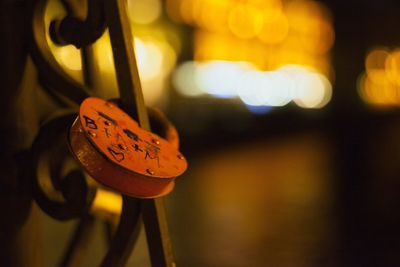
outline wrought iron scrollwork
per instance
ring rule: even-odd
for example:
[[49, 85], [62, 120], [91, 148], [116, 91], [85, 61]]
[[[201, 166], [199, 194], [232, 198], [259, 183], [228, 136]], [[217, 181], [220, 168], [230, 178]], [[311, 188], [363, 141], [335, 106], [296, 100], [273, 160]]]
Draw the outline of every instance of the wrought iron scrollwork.
[[[66, 18], [55, 20], [47, 27], [44, 20], [46, 7], [49, 0], [39, 0], [36, 5], [33, 16], [31, 55], [35, 63], [42, 86], [60, 103], [74, 108], [91, 95], [92, 91], [88, 84], [81, 84], [69, 76], [59, 65], [51, 51], [46, 36], [50, 35], [54, 42], [60, 45], [72, 44], [78, 48], [83, 48], [95, 42], [109, 26], [115, 60], [119, 67], [116, 72], [121, 99], [120, 104], [125, 111], [132, 116], [137, 118], [142, 128], [150, 130], [150, 125], [141, 89], [126, 12], [121, 12], [125, 7], [123, 1], [117, 0], [87, 0], [87, 10], [86, 15], [79, 14], [82, 1], [66, 0], [61, 0], [67, 12]], [[43, 210], [56, 219], [63, 220], [74, 218], [81, 218], [81, 222], [62, 262], [62, 266], [67, 266], [69, 255], [73, 255], [74, 244], [79, 241], [82, 233], [86, 227], [87, 215], [91, 204], [96, 193], [96, 189], [88, 185], [84, 175], [80, 170], [72, 168], [63, 173], [63, 164], [67, 161], [66, 148], [66, 139], [67, 127], [71, 125], [74, 116], [70, 113], [54, 119], [43, 125], [37, 138], [32, 147], [32, 157], [31, 172], [35, 181], [35, 199]], [[150, 252], [151, 259], [153, 266], [174, 266], [165, 218], [161, 200], [140, 200], [122, 195], [122, 213], [110, 247], [100, 266], [124, 266], [132, 249], [138, 234], [138, 219], [141, 212], [143, 214]], [[174, 127], [159, 112], [150, 111], [152, 125], [157, 129], [159, 134], [169, 140], [177, 147], [178, 143], [178, 136]]]
[[[96, 192], [95, 187], [89, 187], [85, 179], [84, 173], [79, 169], [77, 165], [73, 164], [72, 159], [67, 146], [67, 133], [69, 127], [76, 117], [76, 112], [68, 112], [65, 114], [57, 117], [44, 124], [34, 142], [31, 151], [32, 155], [31, 166], [31, 172], [35, 199], [38, 204], [47, 214], [56, 219], [63, 220], [78, 218], [88, 213]], [[70, 166], [65, 166], [69, 163]]]
[[[81, 222], [78, 227], [61, 264], [63, 266], [67, 266], [74, 254], [76, 242], [80, 241], [87, 224], [89, 211], [96, 192], [96, 188], [88, 184], [82, 171], [76, 168], [68, 169], [66, 173], [62, 173], [64, 163], [68, 160], [67, 137], [68, 128], [76, 117], [76, 113], [72, 112], [57, 117], [42, 125], [41, 129], [31, 149], [31, 174], [34, 185], [34, 198], [41, 208], [49, 215], [58, 220], [66, 220], [76, 218], [81, 218]], [[82, 20], [76, 16], [76, 7], [69, 2], [63, 1], [68, 16], [61, 20], [52, 22], [49, 28], [46, 27], [44, 19], [48, 0], [41, 0], [36, 3], [33, 15], [31, 54], [38, 71], [39, 79], [41, 84], [52, 97], [60, 103], [72, 107], [80, 104], [83, 100], [91, 95], [91, 90], [87, 85], [79, 83], [68, 75], [60, 66], [52, 53], [46, 38], [48, 34], [60, 45], [72, 44], [79, 48], [93, 43], [104, 33], [105, 24], [102, 1], [88, 0], [88, 9], [86, 18]], [[112, 240], [110, 248], [103, 260], [101, 266], [124, 266], [135, 242], [138, 234], [138, 220], [140, 211], [139, 200], [123, 196], [123, 205], [119, 224]]]
[[85, 85], [78, 82], [68, 75], [60, 66], [52, 53], [47, 40], [46, 35], [50, 34], [50, 30], [46, 27], [44, 19], [46, 8], [48, 1], [46, 0], [41, 0], [36, 3], [33, 14], [33, 18], [31, 38], [31, 56], [37, 68], [40, 82], [45, 89], [54, 97], [60, 99], [66, 98], [73, 103], [78, 105], [86, 98], [90, 96], [90, 89]]
[[78, 48], [81, 48], [89, 45], [93, 43], [103, 35], [106, 28], [105, 17], [102, 6], [99, 2], [99, 0], [87, 0], [87, 10], [85, 18], [83, 18], [79, 11], [82, 10], [82, 0], [76, 3], [66, 0], [61, 0], [67, 12], [67, 16], [60, 20], [53, 20], [50, 25], [50, 35], [55, 42], [62, 45], [66, 45], [71, 44]]

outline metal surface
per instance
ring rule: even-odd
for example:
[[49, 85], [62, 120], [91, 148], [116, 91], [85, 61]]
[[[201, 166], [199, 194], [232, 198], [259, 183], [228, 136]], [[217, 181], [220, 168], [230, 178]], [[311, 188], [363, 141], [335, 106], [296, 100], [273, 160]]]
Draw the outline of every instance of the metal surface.
[[[105, 0], [105, 11], [113, 49], [114, 61], [116, 67], [117, 79], [119, 87], [121, 100], [123, 109], [132, 117], [137, 119], [141, 127], [146, 130], [150, 131], [150, 126], [145, 105], [144, 103], [140, 80], [134, 52], [133, 39], [126, 11], [126, 5], [125, 1]], [[152, 264], [155, 267], [161, 267], [165, 266], [172, 267], [175, 265], [173, 257], [165, 214], [163, 211], [163, 201], [160, 199], [142, 201], [142, 211]]]
[[[82, 30], [75, 27], [81, 23], [89, 27], [98, 25], [97, 29], [102, 30], [102, 25], [108, 26], [111, 38], [122, 107], [129, 115], [138, 120], [141, 127], [146, 130], [150, 130], [149, 120], [144, 103], [132, 41], [133, 41], [126, 12], [125, 1], [107, 0], [103, 2], [89, 1], [86, 19], [82, 19], [82, 14], [76, 15], [75, 9], [76, 1], [65, 1], [67, 7], [68, 17], [65, 21], [53, 22], [52, 29], [52, 38], [62, 44], [73, 44], [78, 47], [94, 42], [99, 35], [97, 30], [89, 36], [82, 37]], [[123, 266], [132, 250], [134, 242], [137, 236], [137, 225], [139, 213], [139, 205], [143, 216], [147, 234], [152, 266], [175, 266], [170, 245], [166, 221], [162, 203], [160, 199], [140, 202], [136, 199], [124, 196], [123, 201], [123, 209], [118, 227], [109, 251], [101, 266]], [[33, 15], [31, 53], [38, 70], [40, 82], [54, 100], [62, 106], [75, 107], [90, 95], [93, 79], [93, 72], [90, 68], [90, 51], [83, 51], [84, 57], [84, 77], [86, 85], [78, 83], [66, 74], [58, 64], [51, 52], [46, 39], [49, 30], [44, 22], [45, 9], [48, 1], [37, 1]], [[43, 193], [42, 187], [38, 187], [37, 200], [44, 203], [43, 207], [47, 207], [47, 212], [53, 212], [57, 218], [64, 219], [78, 215], [75, 213], [68, 215], [56, 211], [65, 204], [60, 194], [53, 196], [49, 196]], [[173, 146], [177, 149], [178, 141], [176, 131], [162, 129], [173, 141]], [[102, 12], [106, 15], [105, 24], [103, 18]], [[53, 185], [61, 189], [64, 185]], [[69, 257], [67, 252], [65, 260], [67, 263]]]
[[187, 167], [187, 163], [173, 145], [156, 135], [140, 128], [137, 123], [115, 105], [101, 99], [91, 97], [85, 100], [80, 107], [79, 117], [71, 128], [69, 139], [73, 153], [86, 171], [97, 181], [127, 195], [142, 198], [151, 198], [163, 196], [171, 191], [174, 186], [174, 178], [181, 174]]
[[102, 36], [106, 28], [103, 9], [97, 0], [88, 0], [87, 3], [86, 14], [82, 16], [82, 10], [85, 10], [85, 1], [75, 1], [61, 0], [67, 12], [67, 16], [61, 20], [55, 20], [50, 23], [50, 33], [53, 40], [54, 41], [59, 44], [66, 45], [71, 44], [78, 48], [87, 46], [93, 43]]
[[46, 34], [49, 33], [44, 21], [45, 12], [48, 1], [42, 0], [43, 1], [38, 1], [34, 9], [32, 21], [32, 26], [30, 52], [38, 71], [40, 82], [51, 96], [60, 103], [70, 107], [73, 104], [79, 105], [84, 99], [90, 96], [90, 91], [88, 87], [76, 81], [68, 75], [65, 72], [60, 66], [52, 53], [46, 38]]
[[125, 1], [108, 0], [104, 0], [106, 18], [110, 36], [118, 85], [120, 96], [121, 106], [124, 111], [139, 122], [140, 127], [146, 130], [150, 131], [150, 126], [146, 108], [145, 107], [141, 84], [137, 66], [133, 43], [133, 38], [128, 18], [126, 12], [127, 9]]

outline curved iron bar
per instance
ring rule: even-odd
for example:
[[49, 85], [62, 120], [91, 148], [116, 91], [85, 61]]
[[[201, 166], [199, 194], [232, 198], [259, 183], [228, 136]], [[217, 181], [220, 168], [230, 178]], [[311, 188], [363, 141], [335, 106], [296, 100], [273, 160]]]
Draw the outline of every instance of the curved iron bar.
[[[49, 215], [59, 220], [65, 220], [85, 216], [89, 210], [95, 194], [92, 188], [88, 188], [83, 176], [77, 171], [70, 172], [65, 179], [60, 180], [61, 177], [59, 173], [63, 157], [60, 152], [49, 156], [49, 150], [54, 146], [54, 142], [63, 136], [65, 142], [68, 129], [77, 115], [71, 113], [70, 115], [52, 120], [43, 126], [32, 147], [32, 169], [34, 188], [34, 197], [39, 206]], [[78, 105], [89, 96], [89, 88], [77, 82], [67, 75], [59, 65], [51, 51], [46, 39], [47, 30], [44, 19], [47, 0], [37, 2], [33, 16], [31, 55], [38, 69], [40, 80], [43, 86], [59, 100], [65, 97]], [[118, 227], [108, 252], [103, 261], [102, 266], [120, 266], [124, 265], [138, 236], [138, 220], [140, 212], [139, 201], [128, 197], [123, 197], [123, 209]], [[63, 263], [70, 262], [76, 250], [76, 243], [85, 233], [85, 229], [76, 232], [76, 236], [70, 242], [67, 252], [63, 259]], [[79, 47], [84, 43], [78, 44], [76, 40], [70, 40], [72, 35], [65, 35], [69, 30], [72, 16], [62, 21], [59, 30], [63, 38]], [[91, 24], [93, 20], [97, 20], [93, 14], [102, 16], [102, 3], [97, 9], [94, 1], [90, 0], [87, 23]], [[56, 194], [56, 200], [47, 194], [43, 184], [49, 183], [50, 180], [54, 189], [60, 189], [61, 193]], [[99, 31], [89, 39], [84, 40], [84, 42], [92, 42], [101, 35], [105, 28], [102, 24]]]
[[[123, 110], [137, 120], [141, 128], [150, 131], [150, 123], [145, 104], [135, 55], [132, 35], [125, 1], [107, 0], [103, 0], [107, 23], [109, 30], [113, 53], [119, 92]], [[153, 199], [155, 200], [142, 201], [140, 206], [144, 221], [150, 256], [152, 266], [163, 267], [171, 267], [175, 266], [168, 230], [162, 199]]]
[[68, 245], [60, 262], [58, 266], [61, 267], [80, 266], [83, 261], [84, 253], [77, 253], [80, 249], [85, 250], [88, 244], [94, 223], [94, 218], [89, 215], [82, 217], [78, 224], [75, 228], [73, 232]]
[[[35, 185], [35, 198], [42, 209], [55, 218], [62, 220], [83, 216], [88, 213], [94, 194], [87, 186], [83, 176], [77, 171], [73, 171], [60, 181], [60, 177], [57, 173], [60, 167], [59, 157], [50, 158], [44, 149], [50, 149], [48, 140], [56, 139], [57, 135], [66, 134], [67, 130], [62, 121], [56, 119], [43, 127], [33, 146], [33, 162], [32, 167], [33, 173], [37, 176], [36, 167], [47, 162], [53, 162], [53, 166], [49, 167], [54, 186], [62, 191], [65, 202], [51, 200], [44, 191], [39, 176], [34, 177]], [[165, 223], [158, 212], [161, 207], [159, 202], [152, 202], [155, 206], [148, 207], [136, 199], [123, 196], [123, 207], [118, 227], [108, 252], [102, 263], [103, 267], [125, 265], [137, 237], [139, 228], [138, 219], [141, 212], [145, 213], [145, 220], [151, 219], [155, 222], [147, 226], [158, 236], [152, 238], [151, 242], [157, 253], [152, 255], [152, 262], [170, 266], [172, 262], [168, 240], [163, 237], [166, 233]], [[47, 30], [44, 21], [45, 11], [47, 0], [42, 0], [37, 3], [34, 11], [33, 20], [31, 54], [38, 69], [41, 83], [52, 94], [62, 101], [64, 97], [78, 105], [90, 95], [88, 87], [77, 82], [67, 75], [59, 65], [52, 54], [46, 39]], [[73, 15], [73, 8], [66, 5], [70, 15], [59, 22], [52, 22], [52, 37], [61, 44], [71, 43], [78, 47], [82, 47], [95, 41], [105, 29], [105, 24], [102, 23], [104, 16], [104, 7], [102, 1], [89, 0], [88, 14], [86, 20], [80, 20]], [[128, 69], [125, 69], [121, 72], [117, 72], [119, 80], [129, 79], [125, 82], [119, 83], [119, 87], [128, 84], [128, 88], [120, 91], [124, 107], [127, 112], [136, 114], [142, 127], [150, 129], [141, 91], [139, 79], [137, 73], [132, 77], [120, 73], [127, 73]], [[118, 21], [114, 15], [118, 13], [121, 8], [120, 4], [114, 5], [107, 1], [106, 6], [111, 7], [113, 16], [107, 15], [107, 22], [118, 28]], [[117, 52], [117, 61], [128, 62], [134, 58], [133, 52], [126, 55]], [[129, 40], [128, 36], [123, 37], [127, 32], [123, 29], [120, 36], [114, 36], [112, 40], [122, 38]], [[73, 255], [74, 244], [71, 243], [68, 254]], [[95, 27], [94, 31], [84, 36], [82, 34], [88, 32], [90, 27]], [[54, 134], [53, 138], [42, 137], [48, 135], [47, 131]], [[137, 87], [133, 91], [131, 87], [132, 80]], [[72, 122], [71, 117], [68, 117], [68, 127]], [[83, 232], [78, 231], [76, 241]], [[63, 128], [61, 132], [53, 130]], [[48, 156], [44, 160], [40, 160], [43, 156]], [[169, 259], [164, 263], [165, 255]], [[125, 14], [118, 14], [125, 19]], [[127, 68], [135, 68], [135, 64]], [[69, 260], [66, 254], [65, 262]], [[126, 52], [126, 47], [122, 50]]]
[[[33, 179], [35, 200], [44, 211], [55, 219], [64, 220], [81, 217], [88, 213], [94, 192], [88, 192], [83, 176], [79, 176], [79, 172], [74, 172], [67, 177], [66, 181], [72, 181], [73, 187], [70, 182], [68, 188], [74, 187], [75, 190], [62, 190], [67, 182], [61, 183], [59, 172], [61, 163], [59, 157], [54, 157], [49, 167], [50, 177], [46, 174], [38, 174], [36, 169], [39, 164], [39, 160], [43, 164], [50, 161], [51, 157], [48, 156], [44, 161], [42, 157], [44, 150], [49, 149], [52, 145], [50, 141], [57, 139], [57, 135], [64, 135], [68, 132], [68, 128], [76, 117], [76, 113], [72, 115], [57, 119], [43, 126], [32, 148], [33, 156], [31, 173], [35, 175]], [[72, 79], [64, 72], [55, 59], [47, 43], [46, 36], [46, 29], [44, 23], [44, 12], [46, 7], [47, 1], [39, 1], [35, 9], [33, 21], [31, 55], [38, 69], [41, 82], [55, 98], [65, 97], [79, 105], [83, 100], [89, 96], [88, 88]], [[108, 252], [103, 261], [103, 266], [122, 266], [126, 262], [138, 234], [138, 220], [140, 211], [138, 200], [124, 197], [123, 208], [119, 225]], [[59, 201], [55, 201], [49, 197], [40, 185], [40, 179], [52, 180], [54, 187], [64, 191], [64, 198]], [[76, 244], [85, 233], [86, 228], [76, 232], [76, 236], [71, 240], [66, 254], [63, 258], [63, 264], [69, 262], [73, 256], [76, 249]], [[74, 198], [78, 195], [76, 193], [73, 198], [69, 193], [79, 191], [78, 199]], [[76, 190], [76, 185], [82, 190]]]
[[67, 12], [67, 16], [61, 20], [55, 20], [50, 23], [50, 35], [55, 42], [62, 45], [71, 44], [78, 48], [81, 48], [90, 45], [100, 38], [104, 32], [106, 27], [104, 11], [101, 4], [99, 4], [100, 0], [88, 0], [87, 14], [84, 19], [80, 18], [76, 9], [78, 7], [71, 4], [66, 0], [61, 0]]
[[111, 245], [106, 255], [101, 264], [101, 267], [124, 267], [130, 255], [134, 245], [139, 235], [140, 229], [139, 219], [141, 210], [140, 207], [140, 201], [141, 200], [123, 195], [123, 202], [121, 215], [119, 224], [112, 240]]
[[[55, 118], [44, 124], [34, 142], [31, 150], [32, 154], [31, 169], [30, 173], [34, 175], [31, 180], [34, 182], [34, 197], [39, 206], [49, 215], [54, 218], [60, 220], [67, 220], [77, 218], [87, 218], [90, 207], [95, 195], [95, 189], [87, 186], [84, 175], [77, 168], [70, 171], [64, 176], [60, 173], [64, 160], [70, 155], [67, 146], [67, 135], [68, 129], [77, 116], [75, 112], [69, 111], [64, 114]], [[134, 245], [139, 233], [140, 228], [138, 223], [140, 212], [140, 200], [123, 196], [123, 208], [117, 230], [112, 238], [110, 248], [102, 262], [102, 267], [115, 266], [124, 266]], [[83, 227], [79, 227], [72, 238], [62, 261], [63, 266], [68, 266], [67, 263], [74, 262], [75, 253], [79, 247], [78, 243], [85, 239], [88, 230], [88, 226]], [[149, 109], [150, 121], [157, 134], [167, 139], [174, 130], [170, 128], [170, 122], [164, 117], [156, 111]], [[49, 190], [53, 191], [54, 189], [58, 190], [59, 194], [55, 196], [49, 194]]]
[[47, 214], [56, 219], [61, 220], [66, 220], [80, 217], [88, 213], [96, 192], [94, 188], [89, 187], [86, 182], [84, 174], [79, 170], [74, 168], [64, 175], [61, 172], [63, 163], [70, 155], [67, 145], [67, 137], [68, 129], [73, 121], [76, 117], [76, 113], [68, 113], [51, 120], [43, 125], [31, 148], [32, 157], [31, 166], [30, 165], [33, 184], [33, 193], [35, 199], [38, 204]]
[[48, 2], [47, 0], [39, 0], [34, 9], [33, 15], [30, 50], [32, 58], [38, 70], [39, 78], [42, 85], [54, 95], [61, 95], [61, 100], [63, 96], [78, 105], [86, 98], [90, 96], [89, 89], [88, 87], [76, 81], [68, 75], [65, 72], [59, 65], [51, 51], [46, 39], [47, 30], [44, 20], [46, 7]]

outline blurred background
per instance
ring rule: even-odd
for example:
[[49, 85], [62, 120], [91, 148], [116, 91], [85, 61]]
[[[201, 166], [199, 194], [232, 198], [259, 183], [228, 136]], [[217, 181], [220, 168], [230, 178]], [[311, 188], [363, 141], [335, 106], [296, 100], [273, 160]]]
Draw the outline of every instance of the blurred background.
[[[190, 163], [188, 171], [176, 180], [176, 189], [165, 198], [168, 221], [178, 267], [257, 267], [266, 266], [289, 267], [335, 266], [366, 267], [370, 266], [391, 267], [400, 266], [400, 136], [400, 2], [389, 0], [354, 1], [326, 0], [128, 0], [128, 9], [146, 104], [163, 110], [179, 130], [181, 141], [181, 150]], [[34, 220], [40, 220], [40, 230], [36, 235], [43, 250], [38, 257], [43, 258], [45, 266], [55, 266], [76, 222], [60, 223], [39, 211]], [[113, 99], [118, 93], [108, 31], [93, 46], [99, 73], [95, 80], [96, 95]], [[14, 54], [13, 61], [8, 55], [8, 80], [19, 81], [15, 76], [25, 67], [24, 42], [29, 21], [14, 25], [12, 37], [3, 43], [2, 54]], [[35, 78], [25, 74], [23, 82], [10, 82], [7, 88], [20, 88], [13, 92], [16, 110], [21, 112], [19, 125], [44, 113], [43, 106], [28, 104]], [[58, 47], [49, 37], [48, 42], [60, 66], [77, 81], [83, 82], [81, 53], [73, 46]], [[95, 226], [84, 266], [96, 266], [107, 248], [100, 223]], [[11, 28], [9, 23], [15, 20], [26, 20], [19, 10], [27, 8], [23, 1], [2, 2], [3, 29]], [[130, 260], [131, 266], [149, 266], [145, 239], [142, 234]], [[59, 1], [51, 0], [46, 11], [46, 23], [66, 13]], [[14, 127], [28, 137], [20, 147], [29, 146], [36, 132], [22, 127]], [[35, 98], [45, 102], [43, 93], [35, 93]], [[14, 128], [3, 133], [11, 135]]]

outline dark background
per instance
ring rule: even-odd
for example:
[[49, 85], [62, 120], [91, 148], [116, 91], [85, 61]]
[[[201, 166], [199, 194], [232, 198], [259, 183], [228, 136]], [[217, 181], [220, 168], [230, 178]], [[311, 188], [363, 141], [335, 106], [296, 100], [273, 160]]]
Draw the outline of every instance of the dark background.
[[[300, 110], [291, 106], [276, 110], [264, 116], [250, 116], [223, 106], [211, 107], [214, 115], [204, 119], [202, 131], [188, 131], [198, 124], [195, 111], [204, 108], [194, 100], [186, 112], [194, 117], [182, 116], [183, 110], [171, 110], [170, 116], [181, 133], [181, 146], [190, 163], [190, 169], [177, 183], [177, 188], [166, 200], [170, 229], [178, 266], [349, 266], [354, 267], [381, 266], [400, 267], [400, 215], [398, 211], [400, 193], [400, 116], [397, 108], [374, 109], [363, 103], [357, 93], [356, 84], [359, 74], [364, 70], [364, 59], [369, 47], [382, 45], [393, 47], [400, 46], [400, 3], [396, 1], [322, 1], [330, 8], [334, 18], [335, 42], [332, 52], [335, 80], [332, 101], [321, 111]], [[42, 266], [43, 260], [49, 267], [56, 252], [54, 247], [62, 247], [63, 238], [45, 238], [61, 232], [67, 235], [69, 227], [46, 218], [32, 202], [29, 182], [20, 178], [21, 168], [19, 164], [21, 151], [30, 147], [45, 113], [56, 106], [39, 89], [34, 66], [28, 58], [29, 39], [32, 7], [30, 1], [0, 0], [0, 56], [4, 67], [1, 73], [1, 155], [0, 206], [2, 214], [0, 221], [0, 266]], [[105, 248], [90, 248], [96, 251]]]

